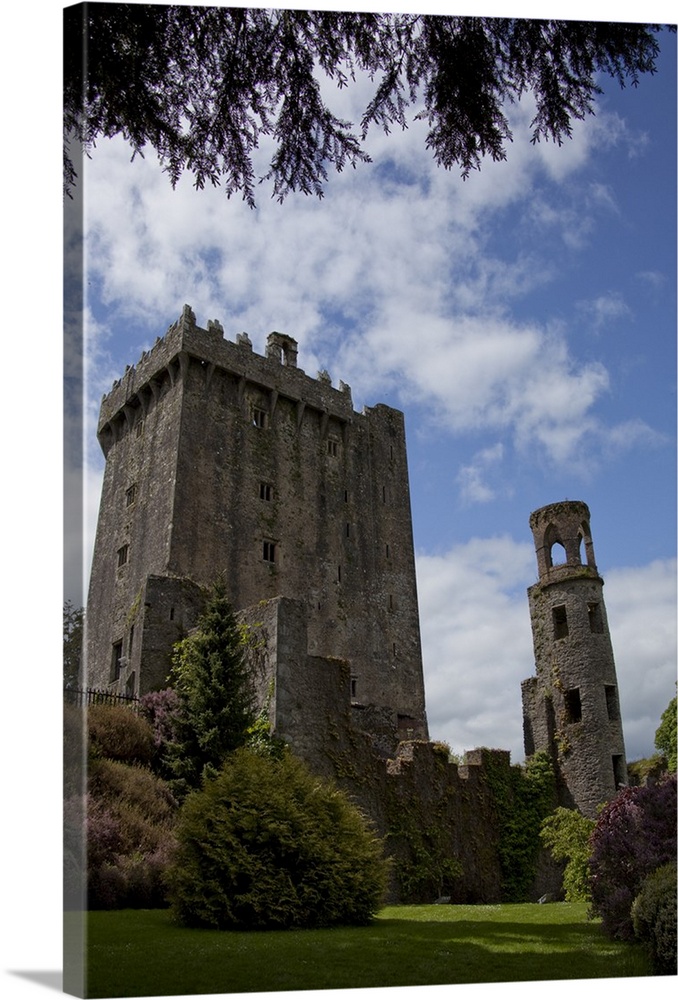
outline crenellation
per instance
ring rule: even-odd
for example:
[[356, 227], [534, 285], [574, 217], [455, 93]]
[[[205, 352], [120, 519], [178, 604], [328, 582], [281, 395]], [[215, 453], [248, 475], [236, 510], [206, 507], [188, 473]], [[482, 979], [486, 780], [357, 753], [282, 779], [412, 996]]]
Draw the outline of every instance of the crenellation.
[[[102, 402], [99, 424], [99, 434], [129, 400], [167, 372], [173, 381], [177, 378], [177, 365], [183, 357], [206, 362], [217, 368], [235, 372], [247, 382], [278, 393], [296, 401], [302, 400], [309, 406], [345, 421], [351, 420], [354, 414], [350, 388], [343, 383], [338, 390], [331, 386], [331, 379], [312, 380], [297, 365], [297, 342], [287, 335], [274, 332], [269, 335], [266, 355], [255, 354], [247, 334], [238, 334], [235, 343], [223, 338], [221, 324], [211, 320], [212, 328], [205, 330], [196, 325], [191, 307], [186, 307], [180, 321], [170, 326], [164, 338], [158, 338], [152, 350], [142, 357], [136, 369], [130, 369], [123, 380], [116, 380]], [[221, 331], [218, 337], [213, 336], [217, 330]]]
[[[219, 320], [200, 328], [187, 304], [180, 317], [102, 398], [98, 434], [106, 461], [87, 612], [87, 686], [139, 695], [166, 685], [173, 644], [196, 624], [210, 585], [220, 576], [250, 638], [247, 654], [259, 709], [266, 710], [273, 730], [318, 774], [332, 777], [372, 819], [398, 864], [417, 868], [418, 842], [432, 850], [442, 868], [454, 858], [464, 870], [445, 886], [457, 902], [498, 902], [502, 899], [499, 812], [492, 779], [511, 772], [509, 751], [483, 748], [467, 751], [462, 765], [450, 760], [446, 745], [429, 741], [426, 716], [404, 414], [381, 402], [354, 412], [350, 386], [321, 370], [314, 379], [299, 368], [297, 340], [275, 330], [268, 335], [263, 356], [256, 353], [246, 332], [229, 341]], [[539, 575], [528, 592], [537, 674], [522, 684], [525, 754], [547, 749], [556, 767], [561, 801], [588, 814], [626, 778], [618, 691], [606, 613], [585, 504], [568, 501], [537, 510], [531, 516]], [[412, 901], [426, 901], [441, 888], [436, 874], [422, 881]], [[410, 842], [401, 820], [410, 824]]]
[[[243, 336], [234, 342], [223, 339], [221, 325], [211, 320], [206, 330], [196, 325], [193, 311], [186, 306], [179, 321], [102, 402], [98, 436], [108, 462], [92, 579], [109, 593], [108, 602], [124, 604], [133, 585], [141, 589], [145, 572], [184, 577], [203, 587], [225, 570], [236, 608], [279, 595], [300, 600], [311, 613], [308, 624], [309, 655], [323, 658], [329, 653], [352, 662], [365, 703], [390, 707], [394, 728], [426, 736], [420, 640], [406, 462], [395, 472], [388, 462], [388, 441], [404, 436], [403, 414], [381, 405], [364, 414], [354, 413], [349, 387], [311, 378], [297, 365], [297, 341], [277, 330], [268, 334], [266, 356], [251, 352]], [[132, 477], [141, 483], [140, 496], [153, 492], [153, 508], [140, 501], [131, 520], [130, 566], [105, 583], [107, 553], [118, 550], [122, 526], [110, 491], [123, 489]], [[384, 564], [372, 551], [387, 536], [399, 539], [399, 562]], [[391, 503], [378, 505], [384, 476], [393, 478]], [[107, 677], [106, 653], [100, 668], [92, 655], [93, 673]], [[389, 606], [378, 595], [386, 585], [392, 598]], [[346, 524], [336, 534], [326, 531], [331, 523]], [[350, 521], [343, 507], [351, 495]], [[238, 461], [223, 461], [224, 452]]]
[[212, 334], [220, 338], [224, 339], [224, 328], [220, 321], [216, 320], [208, 320], [207, 325], [207, 331]]

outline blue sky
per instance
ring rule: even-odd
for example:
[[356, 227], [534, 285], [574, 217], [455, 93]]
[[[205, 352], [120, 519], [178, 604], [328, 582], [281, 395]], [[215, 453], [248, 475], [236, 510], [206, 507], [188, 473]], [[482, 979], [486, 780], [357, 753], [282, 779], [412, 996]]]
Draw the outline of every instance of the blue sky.
[[[282, 330], [300, 341], [299, 365], [311, 374], [322, 368], [351, 385], [356, 409], [382, 401], [404, 410], [406, 422], [430, 734], [460, 752], [481, 744], [509, 748], [515, 761], [523, 758], [520, 681], [534, 672], [526, 592], [537, 571], [527, 519], [534, 508], [565, 498], [587, 501], [616, 654], [628, 757], [651, 754], [655, 728], [675, 689], [675, 601], [676, 37], [663, 33], [659, 72], [634, 90], [605, 79], [595, 116], [575, 125], [573, 138], [562, 146], [529, 143], [530, 96], [510, 111], [514, 137], [505, 163], [486, 163], [466, 180], [436, 167], [424, 147], [424, 129], [413, 122], [405, 133], [370, 135], [373, 164], [330, 176], [323, 201], [293, 194], [280, 206], [262, 187], [256, 211], [214, 189], [195, 192], [187, 175], [174, 192], [151, 156], [131, 162], [122, 140], [100, 141], [85, 169], [85, 227], [88, 343], [87, 526], [91, 535], [102, 463], [93, 435], [100, 394], [191, 304], [200, 324], [219, 318], [229, 339], [245, 329], [261, 354], [269, 330]], [[368, 80], [331, 97], [341, 116], [356, 121], [371, 91]]]

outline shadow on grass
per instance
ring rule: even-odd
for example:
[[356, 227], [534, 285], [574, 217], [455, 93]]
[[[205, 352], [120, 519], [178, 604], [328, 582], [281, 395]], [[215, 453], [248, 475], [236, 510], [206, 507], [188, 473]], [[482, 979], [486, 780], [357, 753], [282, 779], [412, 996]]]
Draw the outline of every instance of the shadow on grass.
[[384, 987], [605, 978], [649, 975], [644, 953], [638, 948], [605, 939], [598, 925], [576, 920], [552, 923], [545, 920], [467, 919], [411, 919], [380, 917], [367, 927], [298, 931], [234, 932], [184, 929], [173, 923], [167, 911], [116, 911], [89, 915], [89, 940], [88, 997], [102, 997]]

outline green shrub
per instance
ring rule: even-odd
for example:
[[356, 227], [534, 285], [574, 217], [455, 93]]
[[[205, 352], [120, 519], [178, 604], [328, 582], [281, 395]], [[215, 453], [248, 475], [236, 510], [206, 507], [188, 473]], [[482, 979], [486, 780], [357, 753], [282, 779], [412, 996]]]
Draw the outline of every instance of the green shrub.
[[576, 810], [559, 807], [543, 821], [540, 834], [542, 842], [550, 851], [555, 861], [567, 861], [563, 875], [563, 884], [566, 902], [591, 901], [589, 859], [591, 853], [590, 838], [595, 825], [595, 820], [586, 818]]
[[88, 790], [90, 795], [107, 802], [117, 809], [127, 809], [153, 824], [161, 824], [173, 821], [177, 806], [167, 783], [145, 768], [107, 759], [97, 759], [90, 762], [88, 778]]
[[677, 727], [676, 696], [671, 701], [662, 715], [660, 724], [655, 735], [655, 747], [665, 758], [668, 771], [675, 774], [677, 767]]
[[178, 847], [168, 878], [172, 907], [182, 925], [251, 929], [325, 926], [368, 923], [377, 910], [385, 884], [386, 867], [381, 843], [349, 800], [330, 784], [311, 775], [288, 751], [277, 759], [242, 748], [230, 755], [218, 776], [205, 781], [201, 790], [192, 793], [184, 802], [177, 831]]
[[85, 769], [85, 741], [84, 737], [85, 721], [85, 714], [84, 709], [64, 702], [63, 711], [63, 788], [64, 800], [77, 793], [82, 791]]
[[153, 731], [149, 723], [129, 707], [98, 704], [89, 707], [87, 711], [87, 724], [90, 756], [149, 766], [153, 760], [155, 753]]
[[498, 818], [499, 838], [498, 850], [501, 869], [502, 902], [515, 902], [524, 900], [536, 873], [541, 823], [555, 805], [555, 780], [552, 764], [546, 752], [540, 751], [527, 759], [524, 767], [512, 766], [507, 769], [497, 762], [490, 751], [484, 760], [485, 772], [494, 800]]
[[670, 863], [659, 868], [645, 879], [638, 895], [633, 903], [631, 912], [635, 936], [648, 946], [654, 974], [675, 975], [677, 970], [676, 938], [677, 934], [677, 870], [676, 863]]

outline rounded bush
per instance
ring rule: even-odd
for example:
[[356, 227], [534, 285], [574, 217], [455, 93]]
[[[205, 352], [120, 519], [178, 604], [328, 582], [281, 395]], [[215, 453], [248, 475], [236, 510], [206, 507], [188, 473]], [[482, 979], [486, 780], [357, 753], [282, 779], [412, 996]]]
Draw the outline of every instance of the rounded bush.
[[250, 929], [328, 926], [342, 924], [367, 924], [377, 910], [385, 887], [386, 867], [381, 843], [360, 813], [336, 787], [311, 775], [289, 752], [276, 759], [243, 748], [232, 753], [216, 778], [205, 781], [202, 790], [192, 793], [184, 802], [177, 831], [178, 847], [168, 877], [170, 900], [178, 920], [185, 926]]
[[150, 724], [129, 707], [99, 704], [94, 704], [87, 709], [87, 724], [90, 754], [95, 757], [101, 757], [133, 764], [148, 766], [152, 763], [155, 753], [153, 729]]
[[677, 863], [670, 863], [661, 867], [646, 878], [639, 893], [632, 906], [632, 920], [636, 937], [647, 944], [654, 973], [662, 975], [675, 975], [677, 970], [677, 951], [676, 947], [677, 927]]

